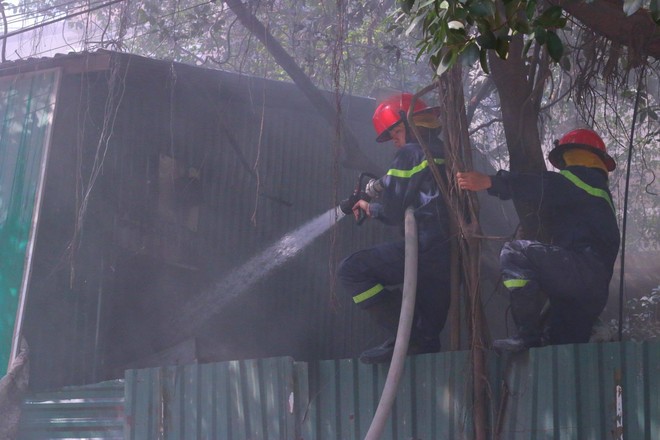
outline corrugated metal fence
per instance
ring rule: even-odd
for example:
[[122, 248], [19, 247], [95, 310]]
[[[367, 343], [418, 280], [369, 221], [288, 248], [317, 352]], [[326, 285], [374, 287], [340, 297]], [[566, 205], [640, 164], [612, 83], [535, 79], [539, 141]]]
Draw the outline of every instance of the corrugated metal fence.
[[[310, 363], [295, 362], [290, 357], [126, 371], [125, 384], [124, 439], [192, 439], [311, 440], [362, 439], [366, 433], [376, 408], [387, 372], [387, 366], [366, 366], [354, 360], [325, 361]], [[561, 439], [594, 440], [613, 439], [658, 440], [660, 431], [660, 342], [637, 343], [627, 342], [546, 347], [515, 356], [500, 356], [490, 352], [488, 357], [490, 392], [490, 439]], [[393, 412], [382, 439], [471, 439], [470, 353], [455, 352], [412, 357], [408, 359]], [[22, 438], [65, 438], [29, 436], [36, 431], [39, 420], [32, 409], [35, 399], [30, 399], [26, 405]], [[54, 418], [65, 408], [56, 406], [49, 412]], [[75, 436], [72, 428], [70, 438], [90, 438]]]
[[22, 410], [19, 439], [24, 440], [67, 439], [124, 439], [124, 422], [125, 418], [124, 405], [125, 386], [123, 380], [116, 380], [83, 387], [69, 387], [56, 391], [39, 393], [31, 396], [25, 401]]
[[587, 344], [557, 346], [531, 350], [529, 355], [498, 359], [489, 365], [494, 368], [491, 375], [491, 385], [499, 387], [494, 392], [498, 397], [501, 416], [501, 439], [590, 439], [660, 440], [660, 343], [620, 343]]
[[255, 361], [236, 361], [212, 364], [195, 365], [126, 371], [126, 414], [127, 420], [125, 438], [134, 440], [151, 439], [288, 439], [301, 438], [297, 433], [302, 427], [295, 422], [300, 418], [294, 412], [298, 407], [293, 400], [296, 395], [306, 394], [297, 390], [295, 385], [296, 365], [291, 358], [275, 358]]

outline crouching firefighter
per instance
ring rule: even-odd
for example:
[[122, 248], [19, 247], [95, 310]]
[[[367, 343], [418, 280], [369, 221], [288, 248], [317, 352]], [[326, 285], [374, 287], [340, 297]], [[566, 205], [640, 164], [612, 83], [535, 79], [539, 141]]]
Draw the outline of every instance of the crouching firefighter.
[[[474, 191], [487, 189], [489, 194], [503, 199], [526, 200], [534, 203], [542, 223], [549, 236], [549, 241], [514, 240], [503, 245], [500, 256], [500, 266], [504, 284], [510, 293], [511, 311], [518, 333], [507, 339], [494, 340], [493, 347], [502, 351], [517, 352], [545, 344], [562, 344], [588, 342], [595, 322], [605, 307], [614, 263], [618, 253], [620, 238], [611, 194], [608, 188], [608, 173], [615, 169], [615, 160], [607, 153], [603, 140], [592, 130], [581, 128], [565, 133], [549, 154], [549, 162], [561, 171], [530, 174], [500, 171], [493, 177], [476, 172], [458, 173], [457, 178], [460, 188]], [[542, 320], [542, 311], [547, 301], [550, 305], [547, 320], [547, 335]]]
[[[412, 99], [410, 93], [401, 93], [387, 99], [378, 106], [373, 116], [373, 122], [377, 135], [377, 142], [393, 141], [396, 151], [387, 174], [371, 181], [365, 186], [369, 201], [360, 199], [351, 208], [357, 220], [362, 215], [403, 229], [405, 210], [412, 205], [418, 229], [418, 271], [416, 300], [408, 354], [432, 353], [440, 351], [440, 333], [445, 323], [450, 303], [449, 280], [449, 217], [442, 195], [433, 177], [423, 150], [411, 131], [406, 118]], [[339, 280], [357, 305], [368, 313], [376, 322], [391, 334], [382, 344], [364, 351], [359, 359], [367, 364], [389, 362], [393, 353], [402, 299], [401, 285], [404, 277], [405, 244], [403, 238], [399, 241], [384, 243], [352, 254], [341, 262], [338, 271]], [[413, 113], [414, 122], [432, 151], [435, 163], [444, 175], [444, 163], [437, 107], [430, 108], [418, 98]]]

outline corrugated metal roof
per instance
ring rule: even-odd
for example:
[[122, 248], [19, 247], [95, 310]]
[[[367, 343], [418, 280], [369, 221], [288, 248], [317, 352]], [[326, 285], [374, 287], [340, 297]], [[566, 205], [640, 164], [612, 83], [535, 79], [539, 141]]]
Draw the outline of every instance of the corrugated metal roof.
[[124, 439], [124, 380], [116, 380], [82, 387], [69, 387], [56, 391], [37, 393], [26, 399], [22, 409], [19, 440], [70, 439]]

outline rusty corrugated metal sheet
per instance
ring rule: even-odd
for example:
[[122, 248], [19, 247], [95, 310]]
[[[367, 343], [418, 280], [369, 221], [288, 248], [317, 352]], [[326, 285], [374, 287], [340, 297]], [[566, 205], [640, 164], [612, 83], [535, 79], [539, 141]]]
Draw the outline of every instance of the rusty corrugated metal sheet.
[[123, 439], [124, 421], [124, 380], [117, 380], [80, 387], [68, 387], [60, 390], [33, 394], [26, 399], [22, 410], [19, 440], [74, 439]]
[[[127, 429], [127, 439], [154, 438], [159, 431], [167, 438], [356, 440], [364, 438], [376, 409], [387, 372], [387, 366], [366, 366], [354, 360], [345, 360], [299, 363], [286, 358], [204, 365], [127, 371], [127, 403], [131, 424]], [[514, 356], [501, 356], [489, 352], [490, 440], [554, 439], [591, 440], [617, 439], [657, 440], [660, 427], [660, 342], [638, 343], [626, 342], [545, 347]], [[470, 359], [468, 352], [456, 352], [408, 357], [393, 411], [382, 440], [456, 440], [472, 438]], [[621, 401], [617, 413], [617, 384]], [[621, 437], [614, 436], [620, 426]]]

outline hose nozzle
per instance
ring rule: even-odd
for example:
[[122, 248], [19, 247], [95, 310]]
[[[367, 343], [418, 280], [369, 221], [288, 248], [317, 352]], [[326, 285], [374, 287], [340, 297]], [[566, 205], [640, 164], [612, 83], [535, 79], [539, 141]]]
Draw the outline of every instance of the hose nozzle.
[[[356, 186], [351, 196], [346, 199], [341, 201], [339, 205], [340, 210], [345, 214], [348, 215], [352, 214], [353, 206], [360, 200], [370, 201], [372, 197], [362, 189], [363, 178], [368, 177], [372, 179], [369, 182], [375, 181], [376, 176], [366, 172], [362, 172], [359, 176]], [[361, 209], [357, 221], [358, 225], [361, 225], [366, 218], [366, 213]]]

